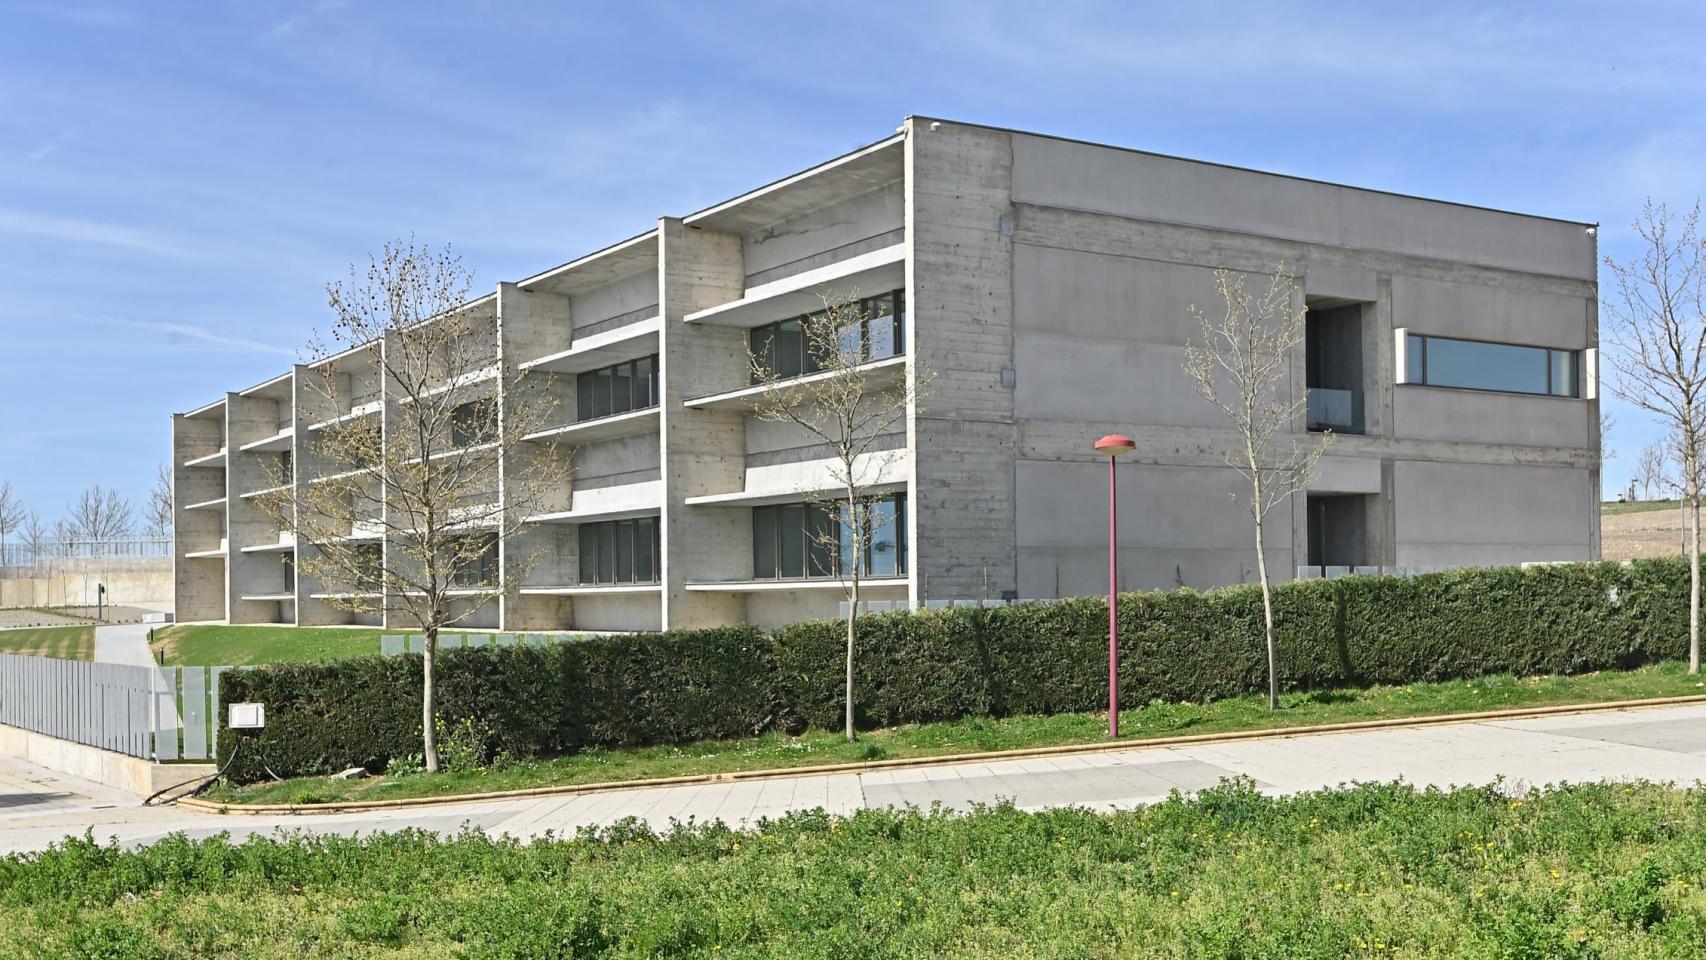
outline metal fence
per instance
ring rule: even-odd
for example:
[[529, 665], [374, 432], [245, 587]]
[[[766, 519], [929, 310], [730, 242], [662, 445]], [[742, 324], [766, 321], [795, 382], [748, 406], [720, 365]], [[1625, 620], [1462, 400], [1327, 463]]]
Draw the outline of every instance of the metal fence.
[[0, 723], [129, 756], [160, 761], [210, 759], [216, 755], [220, 704], [218, 688], [219, 676], [231, 667], [150, 667], [68, 660], [47, 657], [0, 654]]
[[53, 560], [73, 559], [150, 558], [171, 557], [173, 539], [169, 536], [113, 539], [59, 539], [34, 542], [9, 542], [0, 547], [0, 566], [30, 566]]

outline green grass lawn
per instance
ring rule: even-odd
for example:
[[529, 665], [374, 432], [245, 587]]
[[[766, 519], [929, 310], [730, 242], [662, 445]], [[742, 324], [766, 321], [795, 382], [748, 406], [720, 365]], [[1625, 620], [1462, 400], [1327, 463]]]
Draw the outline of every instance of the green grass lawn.
[[92, 658], [94, 642], [94, 628], [90, 626], [61, 626], [57, 627], [29, 628], [0, 630], [0, 653], [46, 656], [65, 659], [88, 660]]
[[1659, 500], [1653, 501], [1619, 502], [1602, 502], [1602, 516], [1606, 516], [1667, 510], [1674, 512], [1678, 510], [1678, 500]]
[[242, 843], [174, 837], [134, 851], [77, 838], [42, 854], [0, 858], [0, 955], [20, 957], [457, 957], [479, 960], [584, 957], [954, 959], [965, 958], [1431, 958], [1611, 960], [1706, 956], [1706, 793], [1645, 784], [1585, 785], [1510, 796], [1492, 788], [1423, 793], [1404, 785], [1366, 786], [1275, 800], [1235, 781], [1198, 795], [1115, 815], [1063, 809], [1028, 814], [1003, 806], [966, 815], [866, 811], [847, 818], [798, 813], [751, 833], [704, 825], [659, 835], [628, 822], [571, 840], [494, 841], [474, 831], [449, 839], [427, 834], [255, 838]]
[[[1107, 715], [1087, 713], [993, 719], [971, 718], [953, 722], [912, 725], [865, 732], [858, 743], [848, 743], [839, 733], [813, 730], [797, 737], [774, 733], [747, 739], [628, 749], [594, 749], [555, 759], [513, 761], [479, 769], [344, 781], [315, 776], [240, 787], [220, 785], [203, 796], [230, 803], [314, 803], [433, 796], [562, 785], [914, 757], [1104, 741]], [[1674, 662], [1631, 671], [1525, 678], [1494, 676], [1472, 680], [1285, 695], [1280, 711], [1268, 712], [1263, 696], [1250, 696], [1208, 704], [1156, 704], [1122, 712], [1121, 739], [1133, 741], [1179, 734], [1200, 734], [1513, 708], [1706, 694], [1706, 681], [1687, 675], [1684, 663]]]
[[[163, 651], [166, 665], [193, 666], [237, 666], [326, 661], [350, 657], [379, 654], [381, 634], [401, 635], [419, 632], [355, 627], [301, 627], [266, 625], [213, 625], [171, 625], [154, 631], [152, 646], [158, 655]], [[464, 631], [446, 631], [447, 636]]]

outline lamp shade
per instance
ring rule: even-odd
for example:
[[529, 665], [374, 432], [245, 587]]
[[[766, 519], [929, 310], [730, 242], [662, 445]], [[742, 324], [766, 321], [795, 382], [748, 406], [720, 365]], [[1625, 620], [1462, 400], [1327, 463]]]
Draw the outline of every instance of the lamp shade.
[[1098, 452], [1112, 456], [1122, 455], [1130, 452], [1135, 449], [1135, 443], [1131, 438], [1117, 434], [1109, 434], [1095, 441], [1094, 448]]

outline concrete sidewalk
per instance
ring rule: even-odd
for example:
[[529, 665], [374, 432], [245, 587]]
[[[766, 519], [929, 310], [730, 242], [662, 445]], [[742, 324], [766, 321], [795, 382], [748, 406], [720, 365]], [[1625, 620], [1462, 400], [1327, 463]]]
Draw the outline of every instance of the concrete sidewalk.
[[150, 624], [126, 624], [96, 627], [93, 659], [97, 662], [124, 664], [151, 667], [156, 665], [149, 647], [148, 636]]
[[1024, 808], [1079, 806], [1097, 809], [1128, 808], [1165, 799], [1174, 789], [1189, 792], [1237, 775], [1252, 778], [1264, 791], [1285, 794], [1357, 782], [1402, 780], [1420, 786], [1483, 785], [1502, 777], [1511, 791], [1557, 782], [1645, 779], [1690, 785], [1706, 779], [1706, 704], [1348, 732], [1173, 747], [1141, 747], [1099, 754], [932, 766], [866, 773], [703, 784], [310, 816], [223, 816], [179, 808], [141, 808], [133, 798], [115, 803], [111, 792], [0, 758], [0, 823], [0, 852], [32, 851], [89, 829], [99, 838], [140, 845], [178, 831], [197, 837], [228, 831], [236, 838], [284, 829], [344, 835], [411, 828], [452, 832], [468, 824], [493, 835], [530, 839], [636, 817], [658, 827], [689, 819], [743, 825], [814, 807], [841, 814], [867, 808], [941, 805], [958, 810], [1008, 800]]

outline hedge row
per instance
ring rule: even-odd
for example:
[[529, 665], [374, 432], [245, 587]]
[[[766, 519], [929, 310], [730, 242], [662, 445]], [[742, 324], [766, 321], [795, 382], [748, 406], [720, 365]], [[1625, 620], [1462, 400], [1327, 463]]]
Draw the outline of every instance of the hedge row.
[[[1409, 577], [1350, 577], [1289, 583], [1276, 588], [1281, 680], [1287, 688], [1313, 689], [1460, 678], [1505, 672], [1521, 675], [1623, 668], [1682, 656], [1686, 648], [1687, 570], [1682, 560], [1472, 569]], [[473, 716], [491, 733], [491, 748], [524, 757], [562, 754], [590, 746], [629, 746], [745, 736], [771, 727], [840, 726], [844, 624], [817, 620], [766, 632], [746, 627], [607, 637], [549, 646], [444, 651], [439, 657], [439, 715], [452, 724]], [[964, 608], [862, 617], [856, 664], [857, 721], [866, 727], [957, 718], [1096, 710], [1106, 703], [1106, 604], [1099, 598], [1076, 599], [984, 609]], [[260, 777], [263, 763], [281, 775], [333, 772], [355, 764], [374, 768], [420, 750], [420, 657], [404, 656], [278, 666], [223, 674], [223, 702], [258, 701], [268, 704], [268, 727], [248, 744], [231, 773], [241, 781]], [[1223, 699], [1266, 689], [1260, 592], [1251, 586], [1216, 590], [1125, 594], [1120, 598], [1122, 698], [1126, 704]], [[237, 738], [221, 735], [221, 750], [228, 751]]]

